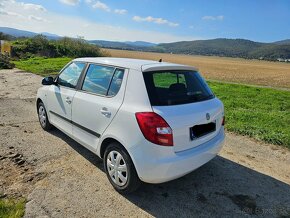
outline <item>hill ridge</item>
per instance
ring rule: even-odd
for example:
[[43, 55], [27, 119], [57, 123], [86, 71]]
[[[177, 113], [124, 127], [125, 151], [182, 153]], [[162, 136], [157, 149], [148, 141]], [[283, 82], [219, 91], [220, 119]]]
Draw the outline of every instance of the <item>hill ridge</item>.
[[[287, 39], [270, 43], [257, 42], [247, 39], [238, 38], [234, 39], [226, 38], [218, 38], [214, 39], [186, 41], [181, 41], [169, 43], [162, 43], [158, 44], [142, 41], [127, 41], [123, 42], [103, 40], [87, 40], [89, 43], [97, 45], [104, 48], [122, 49], [129, 50], [156, 52], [171, 53], [193, 55], [219, 56], [226, 57], [237, 57], [249, 59], [257, 59], [286, 61], [290, 61], [290, 39]], [[41, 34], [45, 35], [48, 39], [52, 39], [56, 40], [62, 37], [55, 34], [43, 32], [45, 33], [38, 33], [7, 27], [0, 27], [0, 32], [11, 35], [15, 37], [33, 37], [36, 35]]]

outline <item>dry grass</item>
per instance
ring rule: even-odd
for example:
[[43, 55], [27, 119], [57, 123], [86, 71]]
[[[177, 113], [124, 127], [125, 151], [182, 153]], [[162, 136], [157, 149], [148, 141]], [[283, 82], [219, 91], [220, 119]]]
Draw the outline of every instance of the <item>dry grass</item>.
[[112, 57], [124, 57], [142, 59], [158, 60], [161, 58], [165, 61], [170, 62], [191, 65], [198, 67], [203, 76], [207, 79], [222, 81], [232, 82], [256, 85], [285, 88], [290, 88], [290, 64], [284, 63], [271, 62], [254, 60], [248, 60], [236, 58], [226, 58], [216, 57], [196, 56], [182, 55], [158, 53], [130, 51], [107, 49]]

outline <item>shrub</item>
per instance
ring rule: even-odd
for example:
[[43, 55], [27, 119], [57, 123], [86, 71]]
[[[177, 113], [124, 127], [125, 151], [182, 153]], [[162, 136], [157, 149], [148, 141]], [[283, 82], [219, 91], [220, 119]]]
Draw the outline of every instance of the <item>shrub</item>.
[[0, 55], [0, 69], [11, 69], [15, 67], [15, 64], [11, 62], [10, 63], [10, 59], [9, 56], [1, 54]]
[[54, 42], [55, 48], [56, 46], [57, 56], [81, 57], [92, 56], [103, 56], [100, 48], [95, 45], [90, 44], [85, 41], [86, 40], [80, 39], [73, 39], [66, 37]]
[[97, 57], [106, 55], [98, 46], [90, 44], [83, 39], [74, 39], [66, 37], [59, 40], [48, 40], [44, 35], [38, 35], [32, 38], [22, 39], [14, 41], [12, 45], [13, 49], [12, 50], [12, 55], [17, 58], [28, 58], [32, 55], [44, 57], [51, 57], [53, 58], [58, 57], [87, 57], [85, 56]]

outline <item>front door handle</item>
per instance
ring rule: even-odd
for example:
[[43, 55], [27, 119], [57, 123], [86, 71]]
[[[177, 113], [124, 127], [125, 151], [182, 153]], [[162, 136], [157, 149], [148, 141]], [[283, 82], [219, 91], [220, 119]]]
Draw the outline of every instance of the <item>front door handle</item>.
[[101, 114], [102, 114], [106, 117], [110, 117], [111, 116], [111, 112], [107, 110], [109, 109], [106, 108], [104, 107], [100, 110]]
[[69, 104], [73, 103], [72, 102], [72, 101], [68, 96], [65, 101]]

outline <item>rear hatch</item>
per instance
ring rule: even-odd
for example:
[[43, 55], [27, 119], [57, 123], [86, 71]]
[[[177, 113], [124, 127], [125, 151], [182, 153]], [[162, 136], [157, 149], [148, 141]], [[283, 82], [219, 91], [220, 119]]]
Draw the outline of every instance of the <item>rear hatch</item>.
[[173, 130], [173, 140], [175, 152], [183, 151], [200, 145], [208, 141], [217, 135], [222, 125], [223, 115], [223, 105], [221, 101], [215, 97], [210, 89], [198, 72], [187, 70], [165, 70], [161, 71], [152, 71], [143, 73], [144, 78], [148, 94], [152, 107], [153, 111], [163, 117]]

